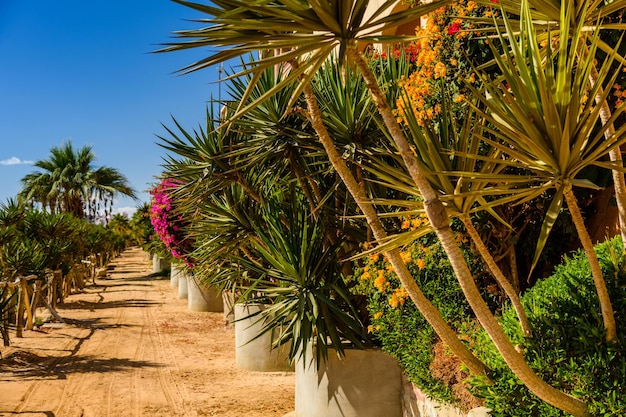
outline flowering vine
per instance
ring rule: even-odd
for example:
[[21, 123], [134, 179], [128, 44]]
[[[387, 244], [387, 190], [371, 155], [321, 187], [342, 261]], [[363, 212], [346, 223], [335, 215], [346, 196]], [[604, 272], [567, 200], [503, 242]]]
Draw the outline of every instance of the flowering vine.
[[184, 228], [187, 224], [183, 219], [181, 215], [176, 213], [173, 204], [172, 191], [182, 184], [177, 180], [165, 178], [155, 187], [149, 192], [152, 196], [152, 204], [150, 210], [150, 219], [155, 232], [159, 238], [170, 252], [174, 258], [182, 260], [187, 266], [192, 267], [192, 263], [188, 255], [192, 249], [192, 245], [183, 232]]
[[488, 17], [500, 12], [479, 5], [473, 0], [458, 0], [447, 6], [438, 9], [430, 13], [422, 26], [416, 28], [416, 35], [420, 38], [408, 47], [414, 52], [410, 59], [416, 69], [408, 76], [400, 80], [399, 85], [404, 88], [408, 99], [408, 104], [403, 97], [396, 102], [398, 122], [405, 121], [407, 111], [412, 111], [420, 124], [437, 116], [441, 111], [442, 91], [443, 87], [455, 103], [462, 103], [465, 99], [466, 90], [465, 83], [475, 83], [477, 79], [467, 58], [468, 56], [479, 64], [485, 62], [490, 56], [490, 51], [479, 29], [469, 17]]

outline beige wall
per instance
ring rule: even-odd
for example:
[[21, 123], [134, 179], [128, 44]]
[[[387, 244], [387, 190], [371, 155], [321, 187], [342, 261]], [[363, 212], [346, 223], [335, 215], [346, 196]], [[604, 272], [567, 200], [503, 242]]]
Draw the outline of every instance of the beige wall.
[[[412, 22], [407, 23], [398, 27], [393, 30], [384, 32], [385, 35], [415, 35], [415, 29], [420, 23], [420, 18], [416, 18], [416, 20]], [[385, 0], [370, 0], [367, 10], [365, 14], [365, 19], [371, 17], [376, 10], [383, 4], [384, 4]], [[389, 13], [407, 8], [408, 7], [398, 0], [394, 6], [388, 10]], [[374, 33], [377, 34], [381, 34], [380, 30], [379, 32]], [[375, 46], [380, 47], [380, 44]], [[362, 46], [365, 48], [365, 45]]]

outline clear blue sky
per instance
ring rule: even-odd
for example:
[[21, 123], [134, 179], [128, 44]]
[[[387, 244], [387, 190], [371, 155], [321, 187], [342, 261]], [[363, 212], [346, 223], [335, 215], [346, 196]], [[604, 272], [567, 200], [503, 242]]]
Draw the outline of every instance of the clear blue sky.
[[[15, 196], [21, 187], [20, 180], [24, 175], [35, 170], [31, 161], [47, 159], [51, 148], [70, 140], [75, 147], [91, 145], [96, 156], [95, 165], [116, 168], [126, 176], [143, 201], [149, 201], [147, 190], [161, 170], [164, 152], [157, 144], [157, 135], [167, 135], [161, 123], [171, 127], [173, 115], [185, 128], [192, 129], [204, 122], [205, 107], [212, 94], [217, 99], [218, 70], [213, 68], [183, 76], [174, 74], [176, 70], [208, 54], [206, 50], [153, 54], [159, 45], [170, 40], [172, 31], [199, 27], [196, 23], [185, 21], [199, 17], [194, 11], [167, 0], [119, 0], [97, 1], [71, 0], [0, 0], [0, 202]], [[139, 203], [128, 199], [117, 200], [115, 207], [136, 207]]]

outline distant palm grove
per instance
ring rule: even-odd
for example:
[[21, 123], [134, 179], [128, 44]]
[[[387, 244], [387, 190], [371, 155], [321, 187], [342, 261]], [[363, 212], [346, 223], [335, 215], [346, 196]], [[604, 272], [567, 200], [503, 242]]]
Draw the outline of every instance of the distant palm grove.
[[47, 210], [51, 213], [61, 212], [70, 213], [79, 218], [94, 220], [99, 216], [106, 218], [111, 217], [114, 198], [119, 195], [135, 198], [135, 192], [124, 175], [114, 168], [94, 166], [95, 156], [90, 146], [85, 146], [79, 149], [75, 149], [70, 140], [62, 145], [51, 149], [49, 159], [37, 161], [33, 164], [41, 170], [27, 174], [22, 180], [23, 187], [18, 196], [20, 200], [32, 205], [39, 205], [43, 210]]

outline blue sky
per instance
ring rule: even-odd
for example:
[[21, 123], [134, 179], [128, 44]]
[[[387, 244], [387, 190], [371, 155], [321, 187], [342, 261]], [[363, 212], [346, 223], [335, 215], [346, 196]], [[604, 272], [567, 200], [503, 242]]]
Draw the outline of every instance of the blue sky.
[[[75, 147], [92, 146], [96, 158], [95, 165], [113, 167], [125, 174], [142, 201], [149, 201], [149, 195], [146, 191], [160, 172], [164, 152], [157, 144], [157, 135], [167, 135], [161, 124], [173, 126], [172, 115], [186, 128], [192, 129], [203, 123], [206, 105], [211, 96], [217, 98], [218, 70], [211, 68], [184, 76], [173, 74], [176, 70], [207, 55], [206, 50], [153, 54], [159, 45], [170, 40], [172, 31], [197, 27], [196, 23], [185, 21], [199, 17], [194, 11], [167, 0], [110, 0], [106, 1], [62, 0], [51, 1], [13, 0], [0, 0], [0, 202], [16, 195], [20, 188], [20, 179], [26, 174], [35, 170], [31, 161], [47, 159], [51, 148], [70, 140]], [[115, 207], [136, 207], [138, 202], [124, 198], [116, 202]]]

